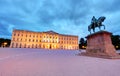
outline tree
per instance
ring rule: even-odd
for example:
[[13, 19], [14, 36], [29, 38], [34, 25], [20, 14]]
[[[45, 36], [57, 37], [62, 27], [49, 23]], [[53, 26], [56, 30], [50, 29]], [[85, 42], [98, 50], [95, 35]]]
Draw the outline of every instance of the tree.
[[81, 49], [85, 49], [87, 44], [87, 41], [83, 39], [85, 38], [80, 38], [79, 45], [80, 50]]
[[0, 47], [9, 47], [10, 46], [11, 40], [9, 39], [0, 38]]
[[84, 44], [85, 41], [84, 38], [81, 38], [80, 40], [80, 44]]
[[111, 37], [112, 43], [116, 49], [120, 49], [120, 35], [112, 35]]

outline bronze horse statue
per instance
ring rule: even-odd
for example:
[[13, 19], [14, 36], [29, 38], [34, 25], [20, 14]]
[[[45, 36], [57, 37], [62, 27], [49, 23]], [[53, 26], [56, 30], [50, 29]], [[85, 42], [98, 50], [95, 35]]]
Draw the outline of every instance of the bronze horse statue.
[[102, 16], [97, 19], [93, 16], [91, 23], [88, 27], [88, 31], [89, 31], [91, 35], [91, 30], [92, 28], [94, 33], [95, 32], [95, 28], [98, 27], [99, 29], [100, 31], [101, 29], [101, 25], [102, 27], [103, 25], [105, 30], [105, 25], [104, 25], [101, 23], [105, 21], [104, 20], [107, 18], [103, 16]]

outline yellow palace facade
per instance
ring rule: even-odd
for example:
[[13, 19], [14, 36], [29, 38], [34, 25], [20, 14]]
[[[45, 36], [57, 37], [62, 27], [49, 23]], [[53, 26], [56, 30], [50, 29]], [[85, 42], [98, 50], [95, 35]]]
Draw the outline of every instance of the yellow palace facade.
[[40, 32], [36, 32], [23, 30], [13, 30], [12, 36], [11, 43], [10, 47], [13, 48], [35, 48], [50, 49], [69, 49], [74, 50], [78, 49], [78, 36], [70, 35], [66, 35], [57, 33], [53, 31]]

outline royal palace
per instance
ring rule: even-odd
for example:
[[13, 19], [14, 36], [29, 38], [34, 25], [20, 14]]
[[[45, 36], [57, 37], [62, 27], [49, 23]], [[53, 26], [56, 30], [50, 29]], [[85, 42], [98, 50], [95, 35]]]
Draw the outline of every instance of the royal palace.
[[12, 36], [11, 43], [10, 47], [13, 48], [35, 48], [50, 49], [69, 49], [74, 50], [78, 49], [78, 36], [70, 35], [60, 34], [53, 31], [40, 32], [36, 32], [23, 30], [15, 30], [17, 29], [13, 30]]

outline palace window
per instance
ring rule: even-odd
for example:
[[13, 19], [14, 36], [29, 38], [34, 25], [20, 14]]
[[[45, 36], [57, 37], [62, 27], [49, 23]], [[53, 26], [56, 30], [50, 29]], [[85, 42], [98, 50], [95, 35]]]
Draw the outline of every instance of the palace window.
[[39, 44], [40, 49], [41, 48], [41, 44]]
[[20, 43], [20, 47], [21, 49], [21, 45]]
[[34, 48], [34, 44], [32, 44], [32, 48]]
[[16, 43], [16, 49], [18, 47], [18, 43]]
[[14, 43], [12, 43], [12, 47], [14, 47]]
[[37, 45], [36, 43], [36, 47], [37, 49]]
[[26, 48], [26, 44], [24, 44], [24, 48]]
[[38, 40], [35, 41], [38, 42]]
[[41, 42], [41, 40], [38, 41]]

